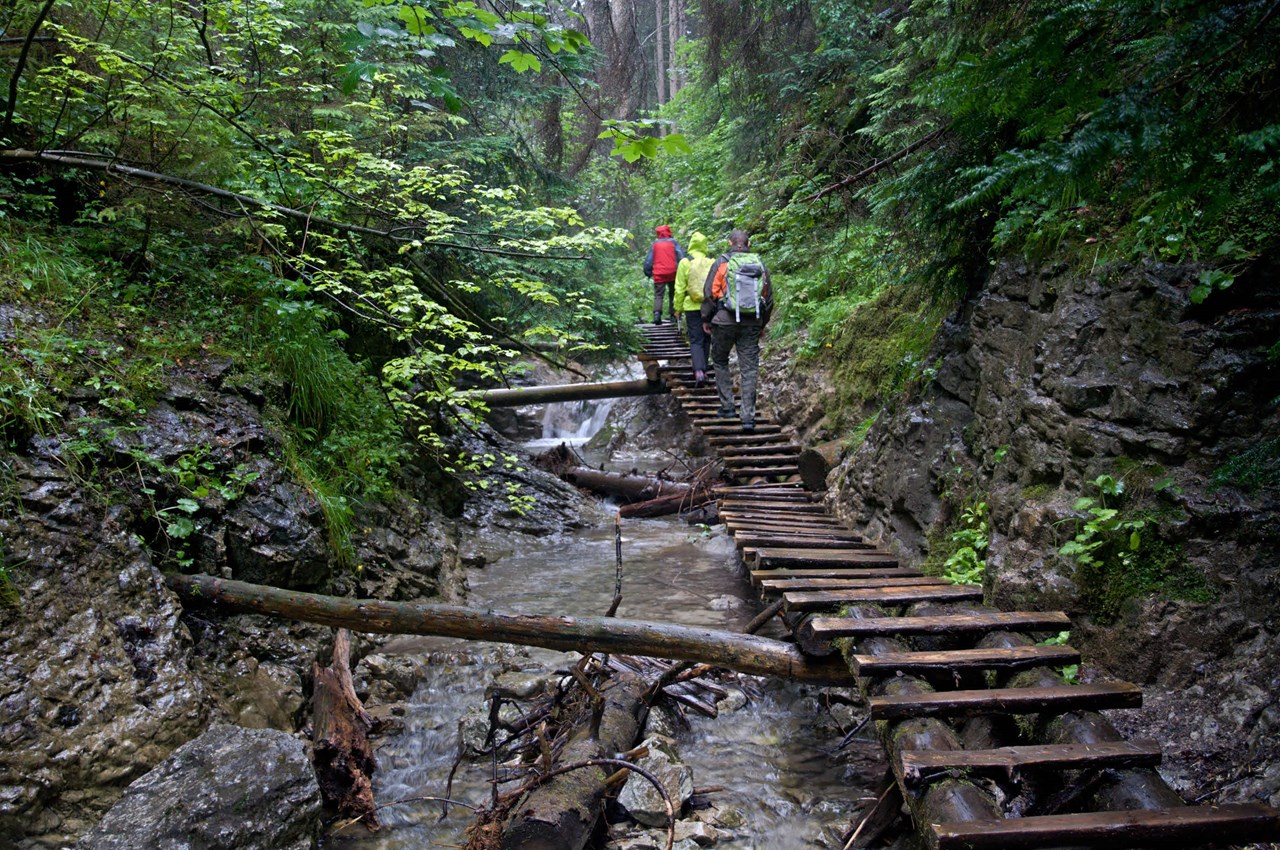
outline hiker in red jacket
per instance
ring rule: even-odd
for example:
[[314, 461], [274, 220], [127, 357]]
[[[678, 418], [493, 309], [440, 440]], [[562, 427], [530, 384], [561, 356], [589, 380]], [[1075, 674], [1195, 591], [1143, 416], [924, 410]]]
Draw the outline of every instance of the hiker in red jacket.
[[662, 320], [663, 290], [666, 289], [669, 305], [669, 312], [672, 323], [676, 322], [674, 283], [679, 262], [686, 256], [684, 249], [673, 237], [669, 225], [662, 225], [655, 228], [657, 238], [652, 245], [644, 262], [643, 270], [645, 276], [651, 278], [654, 288], [653, 324], [661, 324]]

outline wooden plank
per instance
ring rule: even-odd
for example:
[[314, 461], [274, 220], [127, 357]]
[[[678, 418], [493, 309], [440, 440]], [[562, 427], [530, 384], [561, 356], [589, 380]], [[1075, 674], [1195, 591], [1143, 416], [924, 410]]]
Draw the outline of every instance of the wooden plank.
[[762, 547], [780, 547], [798, 549], [816, 549], [820, 550], [839, 549], [870, 549], [875, 548], [870, 544], [848, 539], [813, 537], [806, 537], [802, 535], [790, 535], [783, 533], [774, 534], [763, 532], [740, 532], [734, 535], [735, 544], [740, 548], [745, 546]]
[[826, 638], [981, 633], [1006, 630], [1017, 631], [1060, 631], [1070, 627], [1070, 618], [1063, 612], [1014, 612], [982, 611], [942, 615], [858, 619], [827, 617], [816, 617], [810, 624], [814, 634]]
[[841, 539], [856, 542], [862, 542], [861, 536], [848, 530], [836, 526], [820, 525], [807, 526], [802, 524], [748, 520], [726, 519], [721, 515], [726, 528], [732, 532], [756, 532], [772, 534], [797, 535], [808, 537], [823, 537], [831, 539]]
[[847, 528], [836, 520], [826, 515], [804, 511], [790, 511], [778, 509], [765, 509], [733, 508], [734, 509], [720, 509], [719, 516], [739, 521], [757, 521], [778, 523], [815, 528], [821, 527], [838, 528]]
[[782, 500], [776, 499], [741, 499], [723, 500], [719, 502], [720, 509], [729, 513], [751, 511], [758, 512], [767, 511], [809, 516], [828, 517], [821, 505], [799, 499], [791, 500]]
[[1196, 806], [1159, 810], [1134, 810], [1038, 816], [991, 821], [933, 823], [931, 845], [941, 850], [1029, 850], [1048, 847], [1111, 848], [1158, 847], [1164, 850], [1280, 841], [1280, 811], [1258, 802], [1216, 806]]
[[798, 451], [789, 453], [777, 453], [731, 457], [723, 457], [722, 459], [727, 467], [733, 470], [743, 467], [760, 466], [776, 466], [781, 465], [796, 466], [799, 455]]
[[752, 433], [742, 433], [739, 428], [736, 433], [709, 435], [707, 439], [708, 444], [714, 447], [764, 444], [790, 440], [785, 435], [771, 431], [762, 431], [758, 428]]
[[746, 446], [728, 449], [720, 453], [722, 458], [727, 461], [737, 458], [779, 452], [787, 452], [798, 454], [803, 451], [803, 447], [794, 443], [778, 443], [765, 446]]
[[[740, 423], [735, 425], [713, 425], [699, 426], [700, 430], [711, 436], [730, 436], [742, 434], [742, 428]], [[757, 421], [751, 435], [766, 435], [777, 434], [782, 431], [782, 425], [770, 422]]]
[[798, 474], [799, 468], [797, 464], [772, 466], [736, 468], [725, 468], [725, 475], [739, 479], [758, 477], [788, 476]]
[[1119, 741], [1091, 743], [1073, 743], [1050, 745], [1013, 746], [976, 750], [919, 750], [902, 752], [903, 777], [912, 785], [940, 772], [955, 770], [979, 770], [1003, 772], [1011, 776], [1017, 771], [1025, 769], [1050, 770], [1071, 770], [1113, 768], [1154, 767], [1160, 763], [1162, 757], [1159, 745], [1153, 741]]
[[[775, 569], [750, 571], [750, 577], [754, 584], [771, 579], [793, 578], [806, 579], [856, 577], [915, 578], [924, 575], [919, 570], [907, 568], [893, 567], [886, 568], [838, 565], [830, 568], [800, 569]], [[838, 618], [814, 618], [815, 623], [818, 619], [840, 619]]]
[[1022, 714], [1045, 713], [1060, 714], [1072, 711], [1132, 708], [1141, 707], [1143, 693], [1135, 684], [1120, 682], [1040, 687], [945, 691], [933, 693], [871, 697], [868, 702], [872, 720], [901, 720], [919, 717], [970, 717], [991, 714]]
[[810, 611], [857, 603], [901, 605], [933, 601], [976, 601], [982, 598], [982, 588], [960, 585], [947, 585], [935, 587], [915, 588], [904, 587], [900, 588], [837, 590], [789, 593], [784, 596], [785, 608], [791, 611]]
[[853, 655], [851, 666], [857, 675], [868, 675], [904, 674], [972, 670], [1014, 670], [1037, 666], [1064, 666], [1080, 663], [1080, 653], [1071, 646], [1031, 646], [967, 649], [921, 652], [896, 652], [877, 655]]
[[764, 578], [757, 582], [763, 590], [775, 592], [782, 592], [890, 587], [903, 587], [950, 586], [950, 582], [944, 578], [923, 576], [913, 577], [876, 577], [856, 575], [855, 576], [834, 578]]
[[[857, 566], [897, 566], [899, 562], [897, 558], [887, 552], [863, 549], [819, 550], [778, 547], [744, 547], [743, 554], [744, 558], [753, 555], [756, 568], [781, 567], [820, 567], [840, 565]], [[748, 553], [747, 548], [755, 548], [754, 553]]]

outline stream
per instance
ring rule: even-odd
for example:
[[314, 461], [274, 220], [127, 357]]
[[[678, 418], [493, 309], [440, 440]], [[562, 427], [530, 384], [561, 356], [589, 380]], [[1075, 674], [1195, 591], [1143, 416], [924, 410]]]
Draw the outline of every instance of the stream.
[[[819, 688], [751, 677], [724, 685], [749, 695], [745, 706], [712, 719], [689, 713], [689, 725], [677, 737], [680, 756], [692, 768], [695, 788], [721, 787], [706, 796], [715, 807], [732, 810], [740, 824], [722, 832], [716, 847], [779, 850], [834, 846], [883, 772], [882, 751], [866, 729], [838, 754], [841, 739], [861, 718], [846, 706], [828, 707]], [[460, 720], [485, 717], [484, 687], [501, 671], [544, 673], [572, 665], [578, 654], [438, 638], [404, 637], [387, 644], [381, 653], [427, 656], [430, 671], [405, 706], [404, 730], [382, 740], [374, 792], [380, 804], [411, 798], [442, 797], [458, 750]], [[674, 517], [622, 521], [622, 603], [617, 616], [740, 631], [761, 608], [723, 527], [704, 528]], [[615, 529], [611, 523], [536, 539], [517, 535], [480, 541], [488, 565], [468, 571], [469, 605], [521, 613], [598, 616], [607, 611], [615, 589]], [[372, 835], [355, 826], [328, 840], [327, 847], [357, 850], [402, 850], [463, 845], [469, 810], [455, 805], [441, 821], [441, 803], [416, 801], [382, 809], [383, 831]], [[451, 799], [487, 805], [491, 764], [464, 759], [454, 777]]]

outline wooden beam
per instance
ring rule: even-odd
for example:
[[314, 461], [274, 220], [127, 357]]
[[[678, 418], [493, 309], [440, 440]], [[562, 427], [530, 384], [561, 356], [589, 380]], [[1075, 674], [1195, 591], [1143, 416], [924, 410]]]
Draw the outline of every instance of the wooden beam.
[[1072, 711], [1132, 708], [1141, 707], [1142, 690], [1131, 683], [1120, 682], [1045, 687], [963, 690], [903, 695], [874, 696], [868, 700], [872, 720], [895, 720], [923, 717], [970, 717], [996, 713], [1019, 714], [1051, 713], [1056, 715]]
[[1011, 670], [1043, 665], [1058, 667], [1080, 663], [1080, 653], [1070, 646], [1033, 646], [983, 648], [917, 652], [895, 652], [876, 655], [853, 655], [851, 665], [856, 675], [886, 675], [896, 673], [922, 674], [932, 672], [976, 670]]
[[1280, 840], [1280, 811], [1257, 803], [1217, 806], [1190, 806], [1174, 809], [1117, 811], [1015, 818], [993, 821], [953, 822], [933, 824], [931, 845], [941, 850], [1026, 850], [1049, 847], [1094, 848], [1158, 847], [1164, 850], [1171, 848], [1200, 848], [1207, 845], [1222, 846]]
[[980, 601], [983, 595], [982, 588], [964, 585], [950, 585], [935, 587], [907, 587], [822, 591], [789, 593], [784, 596], [785, 609], [799, 611], [815, 610], [852, 604], [904, 605], [922, 602], [965, 601]]
[[1008, 630], [1043, 631], [1061, 631], [1070, 627], [1070, 618], [1063, 612], [1020, 612], [976, 611], [971, 613], [924, 616], [890, 617], [863, 619], [828, 617], [815, 618], [812, 624], [813, 633], [832, 639], [842, 637], [872, 637], [977, 633]]
[[937, 772], [982, 770], [1002, 772], [1009, 775], [1024, 769], [1069, 770], [1113, 768], [1153, 767], [1161, 763], [1162, 755], [1159, 745], [1153, 741], [1128, 741], [999, 747], [991, 749], [967, 750], [929, 750], [905, 751], [901, 755], [904, 776], [913, 783], [925, 780]]

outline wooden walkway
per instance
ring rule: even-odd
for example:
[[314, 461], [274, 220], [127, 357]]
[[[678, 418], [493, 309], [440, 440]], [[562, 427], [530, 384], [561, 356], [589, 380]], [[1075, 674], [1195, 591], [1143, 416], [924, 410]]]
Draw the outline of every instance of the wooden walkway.
[[[1069, 682], [1057, 671], [1081, 661], [1077, 649], [1042, 642], [1071, 625], [1065, 612], [995, 610], [982, 604], [983, 589], [921, 574], [834, 520], [815, 493], [801, 485], [797, 463], [801, 450], [780, 424], [758, 416], [754, 433], [744, 433], [738, 421], [715, 418], [718, 402], [713, 382], [695, 387], [687, 348], [672, 325], [641, 325], [648, 340], [640, 359], [658, 370], [694, 426], [717, 452], [732, 485], [715, 491], [720, 515], [753, 582], [763, 596], [780, 601], [782, 614], [802, 651], [820, 657], [842, 651], [887, 751], [897, 786], [926, 845], [936, 848], [1194, 848], [1280, 841], [1280, 811], [1260, 804], [1185, 806], [1154, 771], [1162, 756], [1157, 742], [1125, 740], [1099, 712], [1140, 707], [1142, 691], [1130, 682]], [[1142, 793], [1112, 795], [1117, 808], [1091, 811], [1082, 805], [1099, 787], [1118, 781], [1147, 789]], [[1009, 805], [999, 809], [986, 789], [997, 787]], [[936, 822], [930, 812], [948, 813]]]

